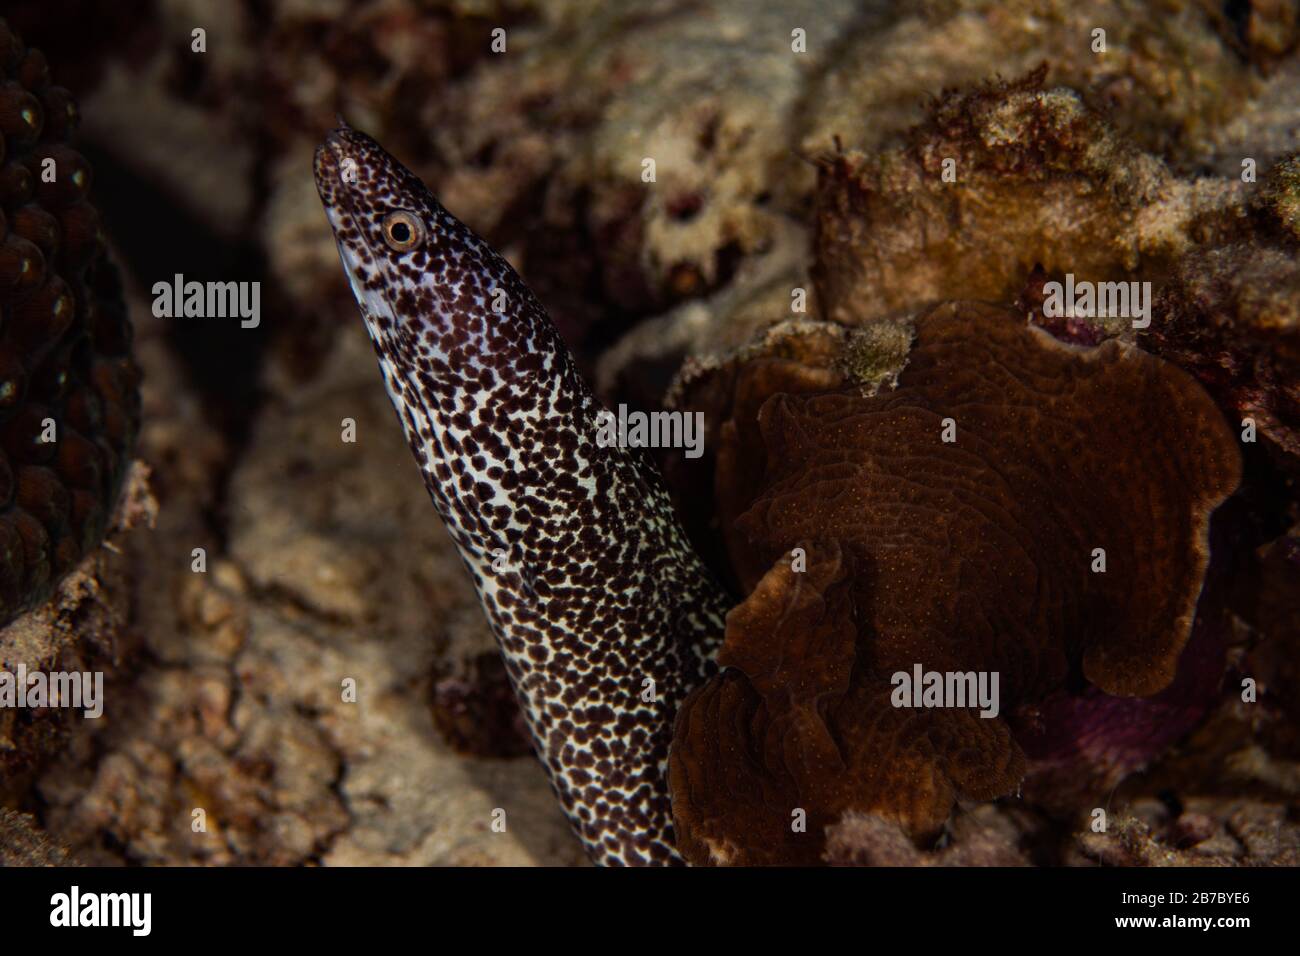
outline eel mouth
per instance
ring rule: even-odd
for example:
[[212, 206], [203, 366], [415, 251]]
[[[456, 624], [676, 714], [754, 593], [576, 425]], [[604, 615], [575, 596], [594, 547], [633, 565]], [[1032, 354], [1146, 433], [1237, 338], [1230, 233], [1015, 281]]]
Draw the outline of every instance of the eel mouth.
[[340, 125], [328, 133], [324, 140], [314, 151], [313, 169], [316, 186], [328, 221], [333, 232], [345, 273], [351, 285], [364, 322], [376, 340], [382, 340], [384, 335], [377, 323], [373, 305], [377, 299], [383, 310], [398, 326], [402, 322], [386, 287], [372, 290], [373, 298], [368, 299], [362, 292], [358, 276], [361, 262], [370, 258], [372, 254], [365, 248], [364, 213], [358, 207], [364, 200], [357, 196], [356, 184], [343, 180], [344, 162], [354, 162], [359, 176], [366, 158], [365, 151], [377, 148], [369, 138], [351, 128], [340, 117]]
[[344, 124], [330, 132], [314, 152], [313, 170], [317, 190], [343, 260], [345, 269], [351, 277], [355, 271], [358, 259], [365, 258], [363, 251], [365, 244], [363, 222], [355, 183], [343, 180], [344, 163], [351, 162], [359, 175], [362, 165], [361, 147], [366, 144], [359, 140], [360, 134]]
[[359, 166], [359, 158], [355, 157], [349, 143], [351, 128], [343, 125], [328, 133], [323, 143], [317, 147], [314, 153], [314, 177], [318, 192], [332, 225], [337, 229], [336, 216], [341, 213], [346, 214], [348, 219], [352, 221], [349, 183], [342, 181], [343, 163], [350, 159]]

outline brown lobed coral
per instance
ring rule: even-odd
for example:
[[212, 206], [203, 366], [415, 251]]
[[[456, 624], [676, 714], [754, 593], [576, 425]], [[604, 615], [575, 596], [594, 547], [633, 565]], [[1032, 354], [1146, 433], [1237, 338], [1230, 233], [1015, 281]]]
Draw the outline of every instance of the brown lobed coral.
[[116, 270], [107, 259], [98, 215], [87, 199], [92, 175], [87, 161], [67, 144], [79, 116], [68, 91], [52, 84], [43, 54], [27, 47], [0, 20], [0, 624], [45, 599], [62, 576], [99, 543], [121, 484], [139, 422], [138, 371], [130, 355], [131, 331]]
[[[1206, 391], [1175, 366], [1115, 340], [1090, 349], [1062, 343], [1009, 311], [974, 303], [948, 303], [916, 321], [914, 345], [894, 391], [868, 396], [859, 382], [817, 390], [818, 372], [789, 359], [754, 363], [735, 386], [756, 422], [732, 422], [722, 430], [717, 493], [736, 512], [731, 552], [750, 556], [738, 573], [751, 595], [729, 615], [719, 674], [685, 701], [677, 722], [669, 770], [680, 847], [692, 862], [809, 864], [825, 858], [825, 830], [849, 812], [878, 814], [917, 837], [936, 834], [959, 797], [984, 800], [1016, 792], [1026, 763], [1005, 716], [1082, 677], [1110, 696], [1149, 696], [1170, 685], [1191, 630], [1209, 554], [1209, 514], [1239, 485], [1241, 464], [1235, 437]], [[978, 705], [899, 707], [892, 674], [927, 672], [998, 674], [998, 713], [985, 717]], [[745, 434], [761, 439], [758, 448], [736, 448]]]

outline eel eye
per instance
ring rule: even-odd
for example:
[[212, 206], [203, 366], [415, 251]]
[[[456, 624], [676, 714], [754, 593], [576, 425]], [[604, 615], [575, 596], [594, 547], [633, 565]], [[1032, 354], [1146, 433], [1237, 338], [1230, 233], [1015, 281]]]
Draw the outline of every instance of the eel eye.
[[411, 250], [420, 244], [423, 238], [423, 226], [417, 217], [407, 211], [396, 211], [385, 216], [382, 223], [382, 231], [385, 242], [393, 251], [403, 252]]

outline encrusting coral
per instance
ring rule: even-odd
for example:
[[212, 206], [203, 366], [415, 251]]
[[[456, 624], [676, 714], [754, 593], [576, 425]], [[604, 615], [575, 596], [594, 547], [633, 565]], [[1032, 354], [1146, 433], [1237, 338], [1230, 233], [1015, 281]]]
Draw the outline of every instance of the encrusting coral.
[[[793, 392], [768, 365], [761, 380], [768, 397], [750, 395], [762, 444], [760, 486], [734, 524], [732, 552], [751, 556], [740, 573], [749, 597], [728, 616], [720, 673], [684, 702], [671, 749], [670, 782], [680, 851], [692, 862], [813, 863], [824, 857], [824, 831], [848, 811], [879, 813], [918, 837], [938, 832], [957, 798], [987, 799], [1016, 792], [1026, 761], [1003, 716], [980, 712], [972, 702], [920, 710], [897, 706], [891, 675], [925, 671], [999, 675], [1001, 715], [1035, 701], [1080, 675], [1109, 695], [1148, 696], [1170, 685], [1191, 629], [1209, 553], [1208, 516], [1240, 482], [1240, 458], [1234, 436], [1205, 391], [1186, 373], [1131, 346], [1112, 341], [1092, 350], [1062, 343], [1011, 313], [971, 302], [943, 305], [916, 322], [916, 341], [895, 390], [866, 398], [858, 385], [807, 393], [808, 370], [793, 375]], [[720, 465], [720, 498], [753, 493]], [[795, 811], [806, 813], [806, 827], [790, 826]]]
[[31, 817], [0, 807], [0, 867], [19, 866], [67, 866], [71, 862], [67, 850], [52, 843], [36, 826]]
[[1076, 91], [1066, 88], [1044, 89], [1045, 68], [1012, 82], [990, 82], [969, 90], [951, 91], [934, 103], [927, 117], [886, 148], [867, 155], [849, 150], [819, 159], [814, 277], [825, 318], [856, 323], [921, 308], [925, 304], [959, 297], [1012, 302], [1036, 265], [1053, 275], [1072, 271], [1082, 279], [1117, 280], [1158, 274], [1205, 236], [1233, 231], [1236, 219], [1214, 214], [1245, 187], [1216, 178], [1187, 181], [1175, 177], [1164, 162], [1124, 140]]
[[1253, 424], [1262, 442], [1276, 452], [1282, 465], [1300, 476], [1300, 259], [1300, 241], [1286, 236], [1275, 241], [1259, 238], [1197, 250], [1180, 260], [1156, 301], [1151, 328], [1139, 336], [1141, 345], [1191, 371], [1239, 422]]

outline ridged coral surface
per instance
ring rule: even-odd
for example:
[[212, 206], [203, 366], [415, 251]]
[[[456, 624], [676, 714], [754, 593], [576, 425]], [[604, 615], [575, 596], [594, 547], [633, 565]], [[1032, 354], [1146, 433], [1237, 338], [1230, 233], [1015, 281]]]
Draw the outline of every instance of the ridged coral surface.
[[138, 370], [130, 356], [130, 327], [116, 270], [107, 259], [99, 217], [87, 198], [92, 174], [87, 160], [67, 144], [79, 117], [69, 91], [52, 84], [44, 55], [29, 48], [0, 20], [0, 624], [44, 599], [57, 581], [100, 541], [119, 489], [139, 421]]
[[[1074, 668], [1110, 697], [1148, 697], [1170, 686], [1189, 636], [1208, 558], [1208, 515], [1238, 487], [1241, 473], [1237, 443], [1206, 392], [1178, 368], [1116, 341], [1091, 350], [1063, 344], [1010, 312], [976, 303], [946, 303], [916, 321], [916, 342], [895, 390], [865, 398], [858, 387], [805, 394], [774, 391], [756, 414], [766, 464], [759, 466], [755, 448], [725, 458], [765, 477], [731, 532], [754, 560], [742, 573], [749, 596], [728, 615], [719, 673], [682, 703], [670, 756], [670, 783], [680, 851], [693, 863], [812, 865], [825, 857], [822, 835], [848, 811], [882, 814], [916, 837], [938, 834], [958, 798], [985, 800], [1015, 793], [1025, 770], [1025, 755], [994, 707], [977, 712], [966, 702], [917, 706], [894, 697], [897, 677], [920, 667], [941, 672], [999, 675], [991, 697], [1009, 712], [1067, 684]], [[754, 489], [726, 474], [722, 492], [748, 497]], [[789, 824], [799, 809], [808, 814], [805, 830]], [[765, 382], [781, 388], [769, 365]]]

